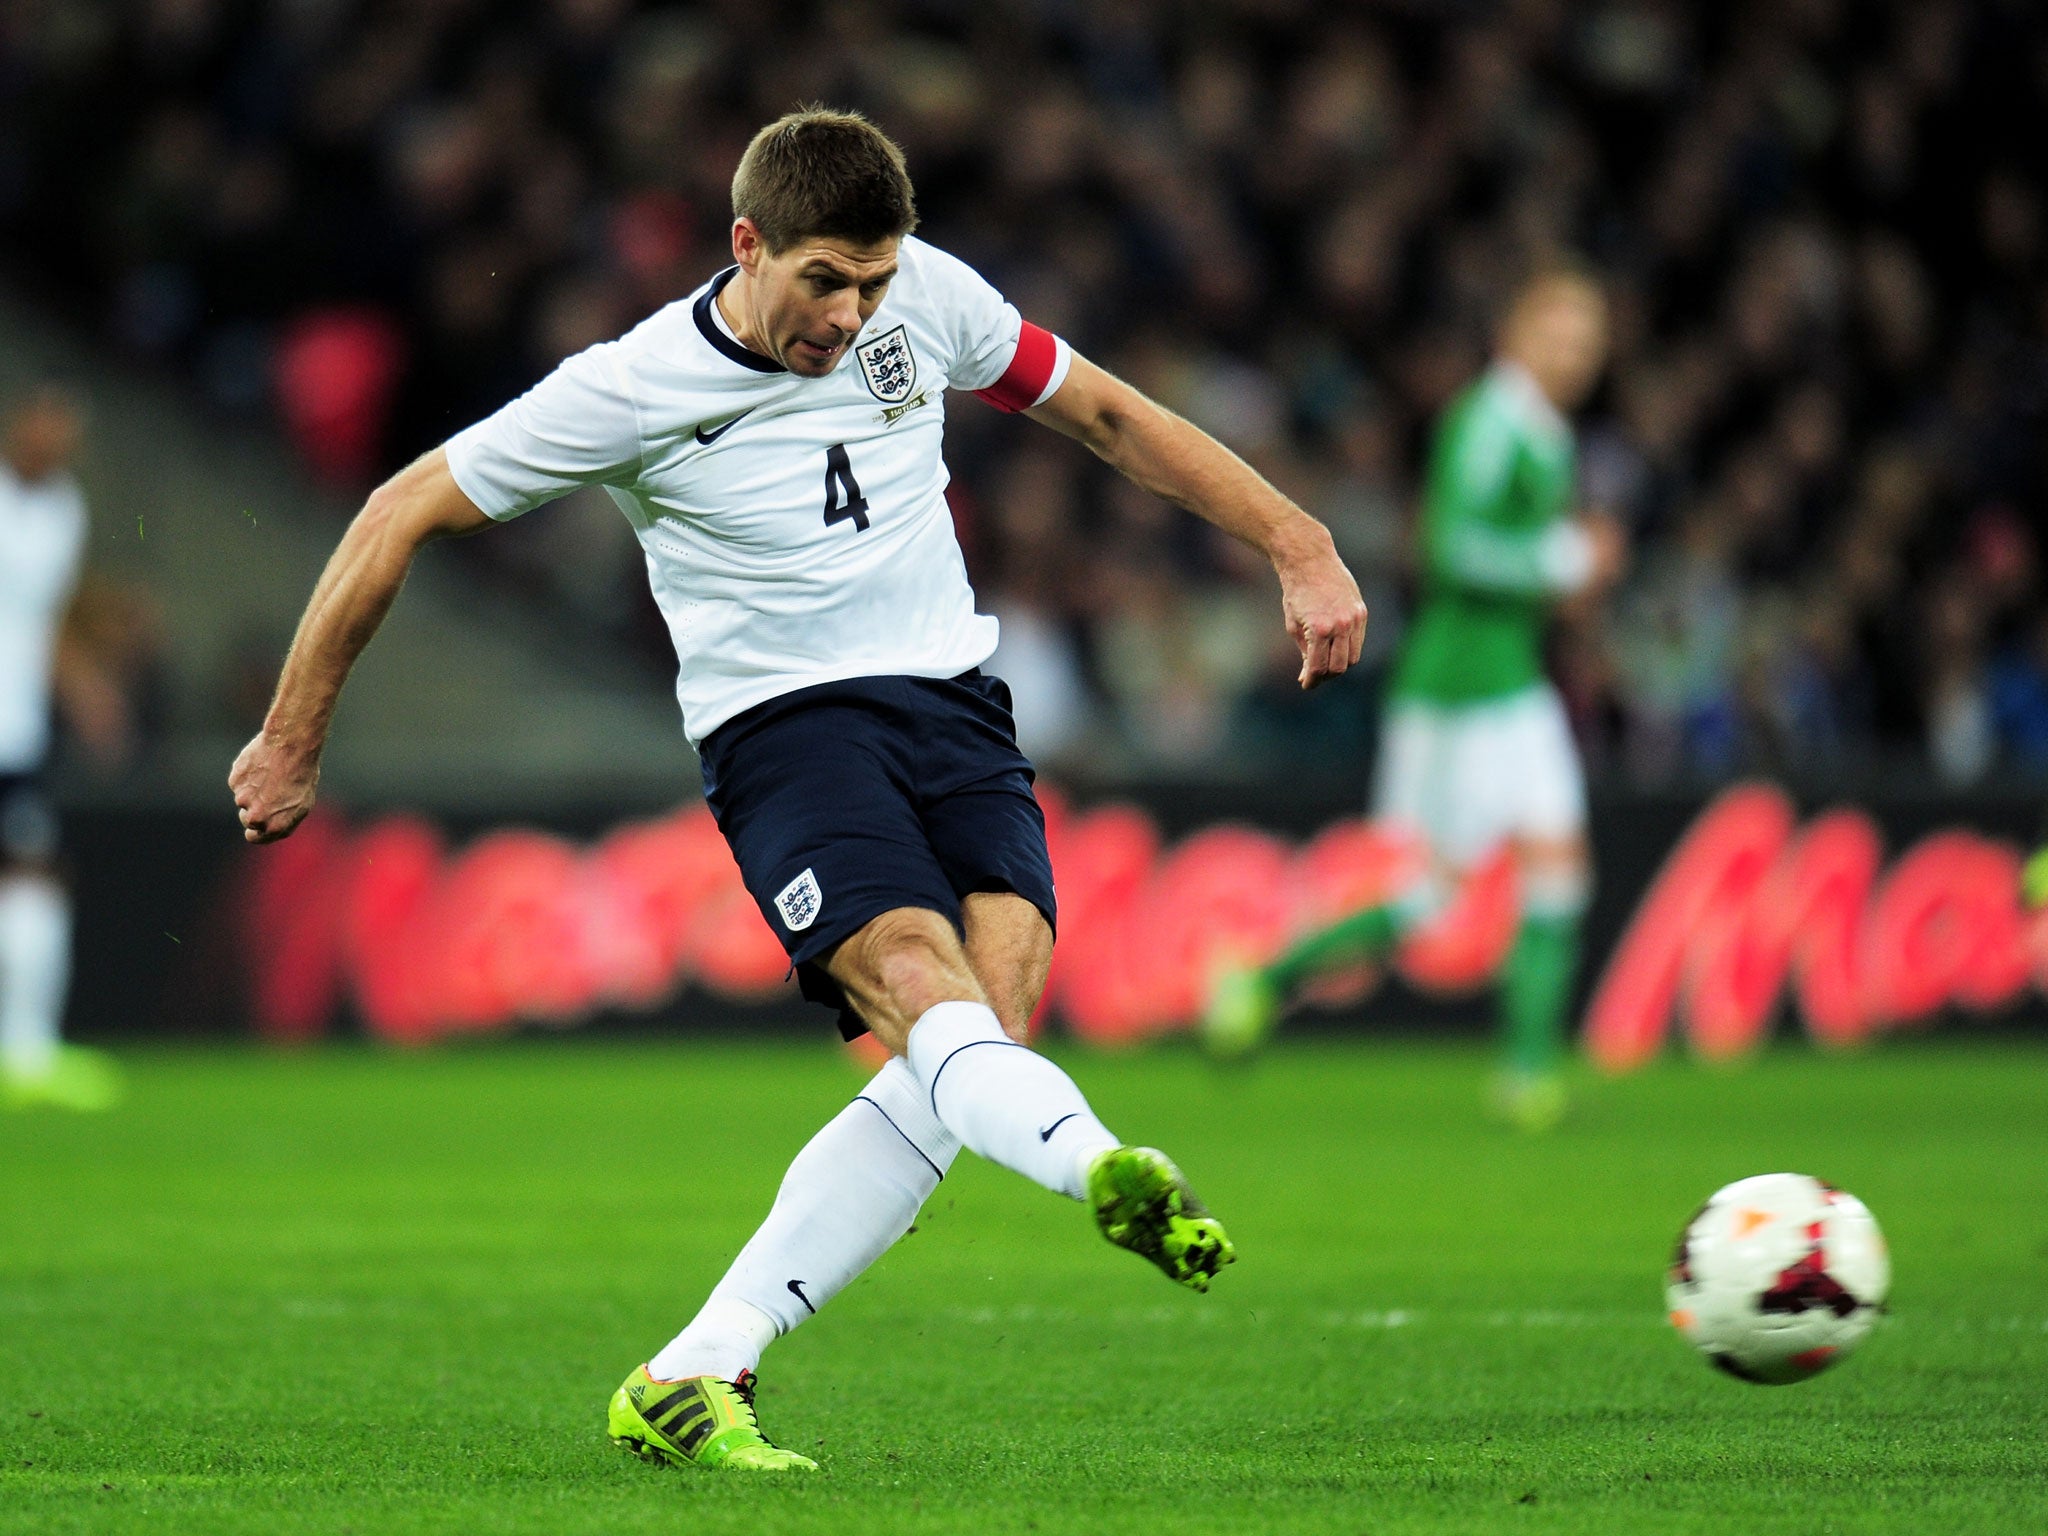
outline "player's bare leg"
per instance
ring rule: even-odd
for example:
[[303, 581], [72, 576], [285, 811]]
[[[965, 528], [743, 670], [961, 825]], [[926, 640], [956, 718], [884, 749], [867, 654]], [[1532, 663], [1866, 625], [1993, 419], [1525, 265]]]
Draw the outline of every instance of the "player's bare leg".
[[825, 960], [824, 967], [844, 992], [849, 1004], [891, 1055], [906, 1056], [911, 1029], [933, 1008], [953, 1001], [991, 1011], [988, 996], [967, 957], [962, 941], [945, 915], [923, 908], [905, 907], [881, 914], [839, 944]]
[[1053, 951], [1053, 932], [1042, 914], [1029, 900], [1010, 892], [984, 892], [970, 894], [963, 900], [964, 947], [969, 966], [980, 983], [1006, 1034], [1015, 1042], [1028, 1043], [1029, 1026], [1044, 991]]
[[[620, 1387], [611, 1404], [609, 1433], [616, 1443], [646, 1460], [772, 1472], [813, 1469], [812, 1461], [768, 1443], [752, 1416], [754, 1371], [768, 1345], [815, 1314], [903, 1235], [953, 1162], [961, 1144], [932, 1111], [929, 1095], [899, 1050], [854, 1100], [812, 1138], [789, 1166], [771, 1211], [688, 1326]], [[914, 942], [895, 944], [882, 972], [899, 986], [958, 991], [974, 984], [963, 957], [918, 955]]]
[[1204, 1047], [1219, 1059], [1245, 1058], [1264, 1046], [1291, 1002], [1313, 981], [1356, 965], [1384, 963], [1410, 933], [1439, 914], [1460, 882], [1457, 872], [1433, 865], [1381, 902], [1366, 906], [1295, 940], [1282, 954], [1261, 967], [1226, 962], [1213, 972], [1197, 1030]]
[[[1046, 1187], [1076, 1199], [1085, 1197], [1089, 1162], [1121, 1143], [1099, 1121], [1065, 1071], [1010, 1037], [948, 916], [927, 909], [905, 907], [880, 915], [839, 945], [826, 966], [862, 1019], [886, 1049], [907, 1059], [941, 1121], [968, 1147]], [[982, 948], [1030, 949], [1011, 924], [991, 923], [985, 910], [976, 936]], [[1017, 976], [984, 956], [1014, 1011], [1022, 988]]]
[[767, 1346], [812, 1317], [906, 1232], [956, 1156], [960, 1144], [932, 1114], [926, 1092], [900, 1057], [894, 1058], [798, 1154], [785, 1175], [771, 1211], [687, 1327], [623, 1385], [613, 1399], [609, 1429], [615, 1442], [647, 1460], [769, 1472], [811, 1469], [809, 1460], [769, 1444], [752, 1417], [753, 1375]]
[[1522, 910], [1515, 941], [1503, 967], [1500, 992], [1503, 1062], [1495, 1090], [1496, 1107], [1507, 1120], [1526, 1130], [1544, 1130], [1555, 1124], [1566, 1108], [1561, 1072], [1569, 1005], [1578, 965], [1580, 924], [1591, 886], [1590, 853], [1583, 833], [1556, 837], [1521, 837], [1513, 845]]
[[[1058, 1193], [1089, 1201], [1105, 1237], [1149, 1259], [1178, 1282], [1206, 1291], [1210, 1277], [1235, 1257], [1230, 1241], [1167, 1158], [1153, 1149], [1125, 1146], [1104, 1127], [1066, 1073], [1006, 1031], [949, 920], [934, 911], [908, 907], [882, 915], [837, 947], [827, 967], [882, 1044], [907, 1059], [939, 1119], [968, 1147]], [[1037, 995], [1020, 970], [1000, 964], [1004, 956], [1038, 967], [1041, 950], [1012, 906], [987, 906], [977, 927], [977, 946], [1013, 1014], [1026, 1024]]]
[[[801, 1460], [755, 1437], [759, 1427], [737, 1422], [738, 1403], [750, 1403], [752, 1378], [768, 1345], [810, 1318], [904, 1235], [958, 1153], [960, 1143], [933, 1115], [927, 1093], [898, 1054], [801, 1150], [783, 1179], [773, 1208], [690, 1323], [621, 1388], [613, 1403], [614, 1439], [642, 1458], [672, 1463], [681, 1460], [747, 1470], [804, 1470]], [[968, 965], [994, 999], [1005, 1032], [1022, 1041], [1049, 968], [1053, 935], [1035, 905], [1012, 894], [972, 894], [963, 905]], [[720, 1405], [733, 1410], [735, 1426], [722, 1427]]]

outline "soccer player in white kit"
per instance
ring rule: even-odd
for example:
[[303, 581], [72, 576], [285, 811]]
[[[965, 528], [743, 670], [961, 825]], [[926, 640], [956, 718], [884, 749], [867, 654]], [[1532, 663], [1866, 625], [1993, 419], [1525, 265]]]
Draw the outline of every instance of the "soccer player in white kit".
[[16, 1109], [39, 1103], [86, 1111], [110, 1107], [121, 1092], [116, 1070], [104, 1055], [62, 1042], [61, 1025], [71, 974], [71, 906], [57, 867], [58, 825], [40, 779], [50, 744], [53, 684], [63, 629], [80, 573], [87, 533], [86, 503], [68, 468], [81, 440], [82, 414], [64, 390], [47, 387], [36, 389], [9, 413], [0, 441], [0, 1102]]
[[1166, 1156], [1112, 1135], [1065, 1072], [1024, 1044], [1053, 949], [1054, 896], [1029, 763], [1016, 749], [1005, 685], [979, 670], [996, 645], [997, 621], [977, 613], [946, 503], [941, 441], [947, 389], [967, 390], [1078, 439], [1136, 481], [1253, 544], [1272, 560], [1308, 687], [1358, 659], [1366, 611], [1325, 530], [1224, 448], [1025, 321], [981, 276], [914, 237], [914, 197], [899, 149], [860, 116], [807, 108], [761, 130], [734, 176], [733, 267], [616, 340], [571, 358], [529, 393], [407, 468], [369, 499], [318, 583], [263, 729], [238, 758], [229, 780], [249, 840], [284, 837], [312, 807], [322, 745], [338, 692], [424, 541], [516, 516], [581, 485], [603, 485], [638, 531], [679, 659], [678, 696], [712, 807], [757, 904], [788, 950], [806, 996], [840, 1009], [843, 1030], [873, 1032], [892, 1059], [793, 1162], [768, 1217], [690, 1324], [613, 1395], [608, 1430], [622, 1447], [653, 1461], [763, 1471], [815, 1469], [811, 1460], [768, 1443], [753, 1413], [753, 1374], [765, 1346], [812, 1315], [905, 1232], [963, 1145], [1091, 1208], [1104, 1235], [1200, 1290], [1235, 1252]]

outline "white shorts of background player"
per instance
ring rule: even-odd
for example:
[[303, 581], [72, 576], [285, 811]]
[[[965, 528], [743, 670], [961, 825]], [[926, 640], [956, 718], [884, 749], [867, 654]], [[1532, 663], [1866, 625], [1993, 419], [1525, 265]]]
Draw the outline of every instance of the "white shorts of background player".
[[1373, 798], [1374, 818], [1418, 833], [1441, 865], [1454, 872], [1469, 869], [1510, 838], [1564, 841], [1582, 834], [1587, 817], [1583, 771], [1562, 702], [1553, 688], [1544, 685], [1495, 700], [1450, 708], [1409, 699], [1396, 701], [1386, 711]]

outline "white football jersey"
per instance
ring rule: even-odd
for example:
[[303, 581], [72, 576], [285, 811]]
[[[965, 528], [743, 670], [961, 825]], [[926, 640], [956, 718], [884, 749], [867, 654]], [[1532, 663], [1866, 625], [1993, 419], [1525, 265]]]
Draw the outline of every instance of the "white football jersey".
[[862, 676], [952, 677], [983, 662], [996, 647], [997, 620], [977, 613], [944, 493], [949, 478], [941, 455], [945, 389], [973, 389], [1005, 409], [1023, 409], [1049, 398], [1065, 377], [1070, 356], [1062, 343], [1024, 322], [994, 288], [956, 257], [907, 237], [886, 297], [831, 373], [819, 379], [795, 375], [735, 340], [714, 302], [734, 268], [614, 340], [570, 358], [526, 394], [448, 441], [447, 457], [457, 485], [490, 518], [509, 519], [583, 485], [603, 485], [639, 533], [653, 590], [679, 657], [678, 699], [693, 744], [751, 706], [809, 685]]
[[0, 774], [29, 772], [39, 767], [49, 748], [51, 684], [56, 639], [77, 581], [87, 533], [86, 507], [81, 492], [69, 475], [56, 475], [35, 483], [24, 482], [0, 459]]

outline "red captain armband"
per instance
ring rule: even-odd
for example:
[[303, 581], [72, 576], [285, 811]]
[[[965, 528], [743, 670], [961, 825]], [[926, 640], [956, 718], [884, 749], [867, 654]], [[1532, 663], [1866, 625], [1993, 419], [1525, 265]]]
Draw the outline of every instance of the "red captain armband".
[[1060, 360], [1061, 344], [1053, 334], [1027, 321], [1023, 323], [1015, 353], [1001, 377], [992, 385], [973, 392], [979, 398], [1005, 412], [1020, 412], [1038, 404], [1046, 392]]

